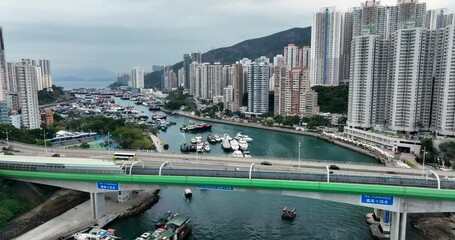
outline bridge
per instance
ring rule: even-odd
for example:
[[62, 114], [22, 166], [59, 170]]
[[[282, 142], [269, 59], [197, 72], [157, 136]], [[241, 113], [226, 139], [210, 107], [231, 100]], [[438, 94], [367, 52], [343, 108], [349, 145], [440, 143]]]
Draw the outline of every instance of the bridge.
[[[332, 201], [374, 208], [376, 216], [380, 217], [380, 224], [385, 232], [390, 232], [391, 239], [405, 239], [407, 214], [429, 212], [455, 212], [455, 182], [451, 178], [439, 179], [439, 175], [446, 174], [453, 177], [453, 173], [433, 172], [422, 176], [420, 171], [402, 169], [392, 172], [387, 168], [376, 166], [349, 166], [341, 165], [341, 170], [330, 170], [327, 166], [321, 167], [320, 164], [296, 166], [294, 162], [289, 164], [284, 161], [272, 160], [273, 166], [260, 166], [260, 160], [252, 159], [249, 163], [245, 158], [240, 161], [235, 159], [227, 160], [223, 162], [190, 158], [170, 160], [171, 156], [167, 155], [168, 160], [148, 160], [132, 162], [114, 162], [100, 159], [36, 157], [28, 156], [0, 156], [0, 177], [5, 178], [73, 189], [90, 193], [93, 217], [100, 218], [105, 214], [104, 201], [106, 192], [115, 191], [125, 199], [131, 191], [149, 189], [174, 187], [208, 189], [230, 191], [252, 191], [262, 193], [271, 193]], [[371, 171], [358, 170], [371, 167]]]

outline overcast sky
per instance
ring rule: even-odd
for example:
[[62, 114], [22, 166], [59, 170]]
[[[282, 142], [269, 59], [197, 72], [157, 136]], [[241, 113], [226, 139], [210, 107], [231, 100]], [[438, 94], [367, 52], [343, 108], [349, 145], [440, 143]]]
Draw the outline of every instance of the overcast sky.
[[[0, 0], [0, 24], [3, 28], [7, 61], [17, 61], [23, 58], [50, 58], [53, 69], [72, 68], [103, 68], [115, 72], [122, 71], [138, 65], [148, 70], [154, 65], [172, 64], [181, 60], [183, 54], [197, 51], [204, 52], [213, 48], [226, 47], [247, 39], [260, 37], [295, 27], [306, 27], [311, 25], [312, 13], [326, 6], [333, 6], [342, 11], [359, 5], [361, 1], [343, 0], [319, 0], [315, 1], [301, 0], [247, 0], [243, 1], [231, 0], [93, 0]], [[427, 9], [446, 8], [453, 12], [455, 8], [455, 0], [427, 0]], [[393, 5], [397, 0], [384, 0], [383, 4]]]

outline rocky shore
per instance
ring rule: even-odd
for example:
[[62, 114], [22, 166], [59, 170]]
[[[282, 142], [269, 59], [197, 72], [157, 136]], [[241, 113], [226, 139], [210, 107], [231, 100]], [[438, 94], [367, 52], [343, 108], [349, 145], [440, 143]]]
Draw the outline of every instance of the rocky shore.
[[135, 216], [140, 214], [148, 210], [149, 209], [158, 202], [160, 198], [159, 195], [160, 189], [157, 189], [154, 191], [148, 196], [144, 199], [138, 204], [134, 206], [133, 206], [128, 210], [118, 215], [117, 219], [123, 219]]

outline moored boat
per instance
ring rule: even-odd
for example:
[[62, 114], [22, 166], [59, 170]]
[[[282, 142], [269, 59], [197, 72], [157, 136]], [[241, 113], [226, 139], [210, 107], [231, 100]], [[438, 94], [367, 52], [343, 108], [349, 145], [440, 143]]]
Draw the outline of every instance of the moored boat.
[[237, 134], [235, 138], [235, 139], [239, 140], [238, 139], [242, 138], [246, 141], [248, 142], [253, 141], [253, 139], [247, 135], [246, 135], [241, 132], [237, 133]]
[[296, 209], [288, 209], [286, 206], [282, 211], [281, 217], [283, 218], [281, 219], [290, 220], [294, 220], [296, 216]]
[[221, 143], [221, 148], [222, 146], [223, 150], [228, 151], [231, 149], [230, 141], [226, 138], [224, 138]]
[[192, 198], [192, 193], [190, 189], [186, 189], [185, 188], [184, 193], [185, 198]]
[[239, 150], [235, 150], [232, 154], [232, 157], [237, 158], [243, 158], [244, 157], [243, 153]]
[[72, 236], [76, 240], [114, 240], [121, 239], [120, 237], [115, 235], [115, 229], [110, 229], [106, 230], [99, 228], [93, 228], [87, 232], [78, 233]]
[[248, 149], [248, 143], [242, 138], [240, 138], [238, 142], [238, 143], [240, 150], [244, 151]]
[[231, 149], [235, 151], [238, 150], [239, 150], [239, 142], [238, 144], [237, 140], [234, 139], [230, 141]]
[[154, 225], [157, 227], [161, 227], [163, 226], [170, 220], [175, 216], [178, 214], [174, 214], [170, 211], [168, 211], [160, 216], [159, 218], [154, 221]]
[[182, 131], [189, 132], [198, 132], [211, 131], [212, 125], [203, 123], [198, 123], [200, 124], [190, 124], [184, 125], [180, 128]]
[[204, 144], [204, 152], [210, 152], [211, 149], [209, 144], [210, 143], [206, 142]]

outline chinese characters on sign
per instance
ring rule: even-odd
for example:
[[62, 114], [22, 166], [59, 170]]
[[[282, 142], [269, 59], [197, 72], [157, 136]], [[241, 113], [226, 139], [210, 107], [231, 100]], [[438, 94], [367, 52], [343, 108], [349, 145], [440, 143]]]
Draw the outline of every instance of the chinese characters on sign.
[[232, 191], [233, 189], [232, 187], [228, 187], [216, 186], [198, 186], [199, 189], [206, 189], [219, 190], [223, 190]]
[[384, 205], [393, 205], [394, 199], [394, 197], [379, 196], [365, 195], [361, 195], [361, 203], [373, 204]]
[[100, 190], [107, 190], [118, 191], [119, 189], [118, 183], [101, 182], [97, 182], [97, 188]]

